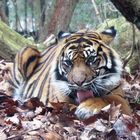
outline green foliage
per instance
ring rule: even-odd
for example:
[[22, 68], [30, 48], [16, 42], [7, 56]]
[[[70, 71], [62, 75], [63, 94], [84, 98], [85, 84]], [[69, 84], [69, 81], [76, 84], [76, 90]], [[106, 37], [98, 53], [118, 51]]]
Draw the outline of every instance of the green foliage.
[[[97, 28], [95, 27], [99, 25], [99, 22], [96, 14], [95, 11], [93, 4], [91, 0], [90, 1], [80, 0], [76, 7], [74, 11], [73, 18], [72, 16], [71, 22], [69, 28], [69, 30], [75, 31], [76, 30], [82, 29], [87, 27], [88, 28]], [[106, 18], [109, 19], [115, 18], [120, 16], [120, 14], [117, 10], [109, 0], [96, 0], [96, 5], [102, 19], [102, 21], [106, 20]], [[109, 8], [110, 6], [110, 10]]]
[[137, 101], [138, 104], [140, 104], [140, 98], [138, 98]]
[[74, 11], [73, 17], [72, 17], [69, 29], [75, 31], [73, 30], [78, 30], [86, 27], [87, 26], [91, 27], [92, 28], [94, 27], [97, 21], [96, 19], [95, 21], [95, 15], [93, 6], [91, 1], [87, 1], [85, 2], [84, 0], [80, 0], [76, 7]]

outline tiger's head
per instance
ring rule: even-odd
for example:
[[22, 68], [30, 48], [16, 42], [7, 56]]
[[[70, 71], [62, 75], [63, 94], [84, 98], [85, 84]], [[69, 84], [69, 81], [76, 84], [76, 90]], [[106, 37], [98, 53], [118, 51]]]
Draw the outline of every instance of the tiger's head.
[[66, 92], [71, 98], [73, 98], [79, 102], [81, 102], [85, 100], [85, 99], [93, 96], [98, 97], [111, 93], [111, 90], [118, 86], [119, 85], [122, 69], [122, 64], [120, 59], [118, 55], [113, 49], [109, 47], [110, 42], [112, 41], [116, 34], [116, 30], [112, 27], [111, 28], [105, 31], [100, 33], [94, 32], [90, 30], [85, 30], [79, 31], [68, 36], [63, 40], [63, 46], [58, 59], [57, 62], [57, 67], [55, 71], [56, 73], [56, 79], [62, 81], [65, 83], [63, 87]]

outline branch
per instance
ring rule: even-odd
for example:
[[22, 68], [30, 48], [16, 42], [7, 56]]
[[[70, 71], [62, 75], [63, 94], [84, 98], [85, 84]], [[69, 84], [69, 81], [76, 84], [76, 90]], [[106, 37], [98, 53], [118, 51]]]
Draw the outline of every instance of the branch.
[[91, 0], [93, 4], [93, 6], [95, 10], [96, 15], [99, 21], [99, 23], [102, 23], [102, 18], [101, 20], [100, 14], [98, 10], [97, 6], [95, 2], [95, 0]]
[[132, 44], [130, 52], [126, 59], [124, 59], [123, 66], [124, 69], [125, 67], [128, 63], [132, 57], [135, 49], [136, 43], [136, 41], [135, 36], [136, 36], [134, 24], [132, 24], [133, 38], [133, 44]]

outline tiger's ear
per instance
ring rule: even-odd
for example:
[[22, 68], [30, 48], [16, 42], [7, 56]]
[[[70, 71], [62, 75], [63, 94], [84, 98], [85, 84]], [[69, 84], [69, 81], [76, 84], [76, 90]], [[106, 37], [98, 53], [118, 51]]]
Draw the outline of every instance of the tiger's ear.
[[15, 61], [15, 65], [17, 68], [17, 72], [19, 71], [23, 78], [27, 80], [32, 74], [34, 71], [37, 64], [39, 60], [39, 57], [40, 53], [37, 49], [30, 46], [28, 46], [24, 48], [16, 55]]
[[105, 44], [109, 45], [115, 37], [116, 35], [116, 31], [113, 25], [112, 27], [111, 27], [100, 33], [101, 37], [101, 39]]
[[59, 31], [58, 35], [57, 35], [59, 40], [65, 38], [69, 36], [73, 33], [75, 32], [69, 32]]

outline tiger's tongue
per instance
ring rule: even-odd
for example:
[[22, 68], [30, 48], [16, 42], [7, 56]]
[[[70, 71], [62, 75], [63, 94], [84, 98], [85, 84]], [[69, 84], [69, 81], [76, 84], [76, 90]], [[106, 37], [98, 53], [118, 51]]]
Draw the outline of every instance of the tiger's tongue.
[[78, 89], [77, 94], [78, 103], [80, 103], [88, 98], [93, 97], [93, 92], [91, 91], [86, 90], [88, 91], [80, 90], [79, 90]]

